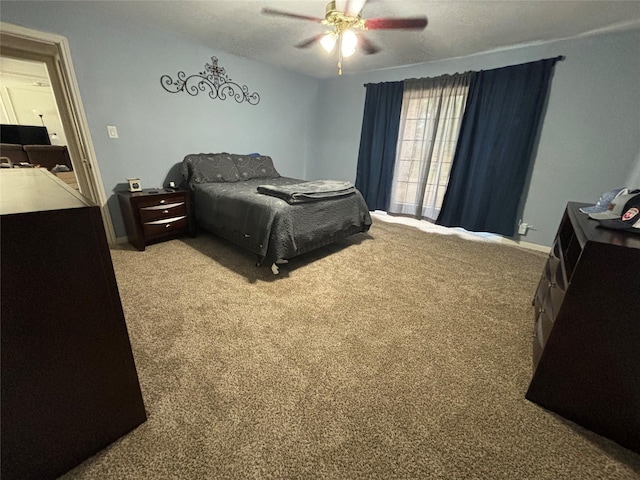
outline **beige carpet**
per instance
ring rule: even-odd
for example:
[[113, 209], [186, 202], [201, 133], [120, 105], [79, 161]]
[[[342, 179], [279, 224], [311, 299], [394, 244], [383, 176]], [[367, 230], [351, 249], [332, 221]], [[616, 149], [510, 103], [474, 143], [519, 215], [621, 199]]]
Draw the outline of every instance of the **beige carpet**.
[[67, 474], [65, 478], [108, 479], [531, 479], [640, 479], [640, 456], [540, 408], [524, 398], [531, 374], [532, 297], [546, 256], [512, 247], [421, 232], [412, 228], [377, 221], [370, 231], [293, 261], [276, 277], [266, 268], [254, 267], [254, 257], [208, 234], [157, 244], [140, 253], [126, 246], [111, 250], [149, 421]]

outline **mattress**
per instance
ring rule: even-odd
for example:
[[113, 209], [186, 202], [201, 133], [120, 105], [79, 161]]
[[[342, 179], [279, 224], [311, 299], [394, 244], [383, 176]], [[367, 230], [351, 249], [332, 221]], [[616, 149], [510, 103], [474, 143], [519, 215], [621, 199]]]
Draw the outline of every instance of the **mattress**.
[[261, 263], [269, 264], [281, 259], [289, 259], [358, 232], [366, 232], [371, 224], [371, 217], [362, 195], [355, 188], [352, 193], [311, 201], [291, 204], [279, 197], [260, 193], [257, 188], [266, 184], [274, 187], [301, 184], [302, 180], [287, 177], [269, 178], [258, 178], [237, 182], [212, 182], [192, 185], [194, 212], [199, 226], [257, 254]]

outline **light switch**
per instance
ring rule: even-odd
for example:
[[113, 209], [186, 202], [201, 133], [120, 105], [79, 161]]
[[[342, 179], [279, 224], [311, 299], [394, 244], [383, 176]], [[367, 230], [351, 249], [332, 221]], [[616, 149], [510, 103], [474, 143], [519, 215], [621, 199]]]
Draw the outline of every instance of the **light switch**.
[[108, 133], [108, 137], [111, 138], [118, 138], [118, 134], [116, 126], [107, 126]]

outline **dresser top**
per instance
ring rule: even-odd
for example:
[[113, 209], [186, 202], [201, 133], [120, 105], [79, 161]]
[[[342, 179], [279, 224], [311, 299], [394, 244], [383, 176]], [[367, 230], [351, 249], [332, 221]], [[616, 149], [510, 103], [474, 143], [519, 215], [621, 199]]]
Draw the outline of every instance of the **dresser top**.
[[0, 215], [6, 215], [33, 212], [88, 207], [86, 206], [95, 206], [92, 202], [58, 179], [45, 169], [37, 168], [12, 168], [10, 169], [0, 169]]
[[610, 229], [601, 227], [598, 221], [590, 219], [588, 215], [579, 211], [579, 207], [591, 206], [592, 204], [569, 202], [567, 206], [567, 212], [576, 227], [576, 234], [582, 247], [588, 241], [621, 246], [631, 248], [640, 249], [640, 232], [638, 233], [631, 231]]

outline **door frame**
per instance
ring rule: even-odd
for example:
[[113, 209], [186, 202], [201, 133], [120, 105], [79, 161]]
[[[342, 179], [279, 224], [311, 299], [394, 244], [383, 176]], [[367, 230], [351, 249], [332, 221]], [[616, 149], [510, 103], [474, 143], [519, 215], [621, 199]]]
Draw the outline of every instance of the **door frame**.
[[116, 244], [116, 237], [107, 203], [107, 199], [81, 98], [69, 47], [68, 40], [63, 36], [34, 30], [0, 21], [0, 54], [4, 56], [44, 62], [46, 64], [55, 98], [67, 140], [70, 155], [81, 193], [100, 207], [104, 227], [109, 244]]

